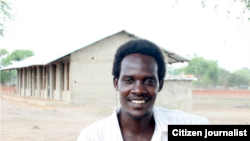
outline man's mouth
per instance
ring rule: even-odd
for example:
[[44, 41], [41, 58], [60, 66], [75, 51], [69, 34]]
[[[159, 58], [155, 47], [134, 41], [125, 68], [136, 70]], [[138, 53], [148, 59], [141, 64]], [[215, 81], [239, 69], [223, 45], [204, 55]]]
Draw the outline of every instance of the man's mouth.
[[146, 103], [146, 100], [131, 100], [131, 102], [137, 104], [141, 104]]

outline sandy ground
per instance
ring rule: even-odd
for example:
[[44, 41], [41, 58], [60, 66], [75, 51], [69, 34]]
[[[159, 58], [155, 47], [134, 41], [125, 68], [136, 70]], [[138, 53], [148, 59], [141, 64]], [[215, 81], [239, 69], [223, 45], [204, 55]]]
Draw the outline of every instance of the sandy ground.
[[250, 91], [236, 92], [234, 93], [226, 91], [222, 93], [217, 93], [213, 91], [214, 92], [193, 93], [193, 107], [192, 111], [189, 111], [189, 112], [202, 116], [206, 117], [210, 122], [212, 124], [246, 124], [250, 125]]
[[[81, 130], [88, 125], [98, 120], [108, 116], [112, 113], [112, 109], [102, 109], [92, 108], [56, 106], [57, 107], [44, 107], [38, 106], [24, 102], [5, 98], [1, 98], [1, 141], [72, 141], [76, 140]], [[221, 95], [197, 94], [197, 93], [193, 95], [193, 110], [187, 111], [208, 118], [211, 124], [250, 124], [250, 93], [243, 96], [235, 95], [231, 96], [220, 94]]]

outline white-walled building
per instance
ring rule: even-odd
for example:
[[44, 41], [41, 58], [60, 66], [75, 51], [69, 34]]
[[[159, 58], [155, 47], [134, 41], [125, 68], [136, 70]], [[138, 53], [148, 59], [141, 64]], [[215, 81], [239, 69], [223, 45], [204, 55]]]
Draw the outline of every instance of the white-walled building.
[[[114, 55], [118, 47], [128, 41], [140, 38], [124, 30], [109, 36], [69, 53], [61, 55], [48, 56], [36, 55], [12, 65], [4, 68], [1, 71], [16, 69], [18, 70], [17, 81], [17, 88], [16, 95], [19, 95], [24, 98], [31, 97], [39, 99], [50, 99], [68, 102], [74, 105], [108, 107], [114, 107], [118, 106], [118, 94], [113, 85], [112, 67], [113, 63]], [[156, 104], [162, 106], [177, 109], [182, 109], [191, 106], [192, 96], [192, 92], [191, 88], [192, 84], [192, 80], [175, 80], [165, 79], [165, 84], [162, 90], [159, 94]], [[162, 48], [162, 51], [165, 57], [165, 60], [168, 64], [189, 61], [188, 60], [175, 53]]]

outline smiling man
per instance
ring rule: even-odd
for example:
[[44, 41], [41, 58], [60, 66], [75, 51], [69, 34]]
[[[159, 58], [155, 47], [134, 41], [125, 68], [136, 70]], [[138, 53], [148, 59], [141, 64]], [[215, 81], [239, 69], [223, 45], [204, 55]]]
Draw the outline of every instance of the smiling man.
[[124, 141], [167, 141], [168, 125], [171, 124], [210, 124], [206, 118], [190, 114], [180, 111], [170, 110], [163, 108], [157, 108], [153, 106], [157, 97], [157, 93], [160, 92], [164, 83], [164, 79], [166, 70], [165, 66], [164, 57], [158, 46], [153, 43], [146, 40], [138, 39], [140, 40], [133, 40], [126, 43], [119, 47], [115, 55], [112, 74], [113, 74], [113, 81], [115, 89], [119, 92], [121, 105], [114, 111], [112, 115], [85, 128], [79, 136], [77, 141]]

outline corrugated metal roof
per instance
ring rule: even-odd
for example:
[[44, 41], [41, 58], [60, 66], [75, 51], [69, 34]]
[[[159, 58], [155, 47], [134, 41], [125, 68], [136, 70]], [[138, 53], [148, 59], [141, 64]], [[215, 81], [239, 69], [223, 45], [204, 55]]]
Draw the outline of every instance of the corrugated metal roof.
[[[117, 34], [123, 32], [130, 35], [135, 37], [139, 39], [144, 39], [133, 34], [128, 32], [128, 31], [123, 30], [121, 31], [116, 33], [98, 40], [94, 39], [90, 39], [88, 43], [83, 43], [83, 47], [77, 49], [71, 48], [73, 49], [62, 52], [52, 52], [53, 54], [48, 53], [46, 54], [38, 54], [31, 57], [25, 59], [19, 62], [16, 62], [9, 66], [3, 68], [0, 70], [4, 70], [13, 69], [26, 67], [37, 66], [41, 66], [46, 65], [50, 63], [68, 55], [74, 52], [84, 48], [99, 41], [109, 37]], [[169, 58], [168, 59], [168, 63], [170, 64], [180, 62], [185, 62], [189, 61], [189, 60], [177, 54], [166, 49], [161, 47], [161, 49], [167, 53]]]
[[[160, 46], [159, 46], [164, 52], [168, 54], [168, 62], [169, 64], [181, 62], [184, 63], [184, 62], [188, 62], [189, 60], [175, 53]], [[128, 31], [123, 30], [122, 32], [124, 32], [130, 35], [140, 39], [144, 39], [138, 36], [128, 32]]]
[[18, 62], [14, 62], [13, 64], [3, 68], [4, 69], [0, 69], [2, 70], [13, 69], [26, 67], [35, 66], [46, 65], [60, 58], [66, 56], [62, 54], [47, 55], [41, 54], [37, 54], [39, 55], [35, 55]]

